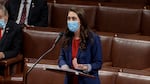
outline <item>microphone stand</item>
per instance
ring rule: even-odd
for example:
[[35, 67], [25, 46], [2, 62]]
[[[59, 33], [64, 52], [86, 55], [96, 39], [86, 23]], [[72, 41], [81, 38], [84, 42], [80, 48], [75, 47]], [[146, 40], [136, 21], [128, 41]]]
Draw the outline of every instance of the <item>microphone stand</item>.
[[60, 35], [57, 39], [56, 37], [55, 43], [51, 46], [53, 47], [50, 48], [44, 53], [39, 57], [41, 58], [38, 58], [38, 59], [27, 72], [25, 75], [25, 80], [24, 84], [27, 84], [27, 79], [28, 75], [31, 71], [36, 65], [38, 63], [39, 63], [40, 60], [46, 55], [53, 50], [60, 39], [62, 37], [63, 33], [60, 33]]

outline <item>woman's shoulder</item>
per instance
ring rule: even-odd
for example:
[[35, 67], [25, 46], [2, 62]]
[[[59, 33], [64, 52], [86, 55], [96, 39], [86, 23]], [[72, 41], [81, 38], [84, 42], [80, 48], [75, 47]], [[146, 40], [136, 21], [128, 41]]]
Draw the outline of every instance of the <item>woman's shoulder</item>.
[[99, 38], [100, 36], [96, 33], [92, 31], [91, 30], [89, 34], [91, 38]]
[[91, 43], [94, 44], [97, 42], [99, 42], [100, 38], [100, 37], [97, 33], [93, 32], [90, 32], [89, 34], [89, 38]]

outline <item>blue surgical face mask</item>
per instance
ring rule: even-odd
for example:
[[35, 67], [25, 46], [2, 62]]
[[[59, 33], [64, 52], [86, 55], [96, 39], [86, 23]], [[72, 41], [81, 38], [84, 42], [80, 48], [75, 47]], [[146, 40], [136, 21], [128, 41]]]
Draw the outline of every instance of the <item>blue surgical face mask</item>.
[[72, 32], [76, 32], [79, 28], [79, 26], [78, 21], [67, 21], [67, 25], [70, 31]]
[[3, 29], [6, 27], [6, 23], [5, 23], [4, 19], [0, 19], [0, 28], [4, 28]]

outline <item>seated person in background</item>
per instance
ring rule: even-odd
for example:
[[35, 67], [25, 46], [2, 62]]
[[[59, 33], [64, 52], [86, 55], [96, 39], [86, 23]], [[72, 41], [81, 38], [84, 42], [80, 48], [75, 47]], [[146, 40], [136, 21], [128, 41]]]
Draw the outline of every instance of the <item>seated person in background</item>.
[[8, 0], [5, 5], [7, 10], [8, 10], [9, 17], [9, 21], [10, 20], [16, 21], [16, 23], [21, 24], [28, 26], [36, 26], [47, 27], [48, 25], [48, 11], [47, 0]]
[[4, 3], [8, 1], [6, 0], [0, 0], [0, 4], [6, 4]]
[[[0, 5], [0, 60], [5, 59], [6, 59], [17, 56], [18, 53], [20, 52], [22, 44], [22, 30], [20, 26], [14, 22], [12, 21], [8, 21], [8, 13], [6, 9], [3, 5]], [[0, 71], [1, 73], [2, 69], [0, 66]]]
[[65, 80], [65, 84], [100, 84], [99, 76], [98, 75], [98, 71], [101, 67], [102, 63], [102, 51], [101, 47], [100, 38], [98, 35], [91, 31], [90, 30], [86, 21], [85, 13], [83, 9], [72, 8], [68, 11], [67, 22], [66, 20], [67, 26], [66, 31], [64, 35], [64, 40], [60, 54], [60, 56], [58, 62], [60, 68], [65, 69], [71, 68], [74, 69], [81, 71], [82, 71], [91, 75], [95, 76], [95, 78], [91, 78], [83, 76], [80, 76], [67, 73]]

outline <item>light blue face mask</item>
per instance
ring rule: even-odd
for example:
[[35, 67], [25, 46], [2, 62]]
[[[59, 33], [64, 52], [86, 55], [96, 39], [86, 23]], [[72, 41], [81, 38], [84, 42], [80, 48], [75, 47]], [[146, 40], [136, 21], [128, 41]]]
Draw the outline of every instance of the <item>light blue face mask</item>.
[[0, 28], [4, 29], [6, 27], [6, 23], [5, 23], [4, 19], [0, 19]]
[[70, 31], [72, 32], [76, 32], [79, 28], [79, 26], [78, 21], [67, 21], [67, 25]]

